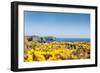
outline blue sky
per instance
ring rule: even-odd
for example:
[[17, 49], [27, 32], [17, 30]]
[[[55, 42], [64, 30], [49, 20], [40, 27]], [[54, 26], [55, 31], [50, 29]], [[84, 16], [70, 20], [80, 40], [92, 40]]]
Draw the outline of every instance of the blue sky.
[[88, 14], [72, 13], [62, 13], [58, 12], [60, 13], [56, 12], [45, 12], [29, 11], [24, 11], [24, 23], [25, 29], [24, 27], [25, 33], [25, 35], [32, 35], [47, 36], [53, 36], [61, 38], [90, 38], [90, 15]]

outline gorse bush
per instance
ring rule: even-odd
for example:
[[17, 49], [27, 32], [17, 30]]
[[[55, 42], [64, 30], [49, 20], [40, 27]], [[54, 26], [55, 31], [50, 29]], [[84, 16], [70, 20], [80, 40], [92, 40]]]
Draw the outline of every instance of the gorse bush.
[[26, 62], [39, 61], [44, 61], [59, 60], [71, 60], [82, 59], [86, 59], [90, 58], [90, 43], [88, 42], [45, 42], [47, 43], [39, 42], [35, 42], [29, 41], [31, 42], [26, 41], [28, 42], [25, 42], [24, 58], [25, 63]]

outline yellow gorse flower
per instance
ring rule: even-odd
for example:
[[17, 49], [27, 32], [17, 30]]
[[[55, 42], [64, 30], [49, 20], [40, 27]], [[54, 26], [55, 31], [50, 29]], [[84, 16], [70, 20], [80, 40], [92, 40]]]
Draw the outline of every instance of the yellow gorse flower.
[[24, 52], [24, 60], [25, 62], [38, 61], [44, 61], [48, 60], [46, 61], [53, 60], [62, 60], [73, 59], [71, 60], [76, 59], [81, 59], [85, 58], [83, 59], [88, 58], [90, 57], [90, 53], [89, 55], [90, 51], [90, 44], [87, 42], [55, 42], [41, 43], [38, 42], [34, 43], [36, 42], [31, 42], [31, 47], [29, 46], [28, 45]]

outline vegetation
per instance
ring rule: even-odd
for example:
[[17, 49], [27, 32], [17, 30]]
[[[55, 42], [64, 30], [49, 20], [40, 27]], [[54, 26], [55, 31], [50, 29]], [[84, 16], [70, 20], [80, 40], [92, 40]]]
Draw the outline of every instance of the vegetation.
[[[38, 40], [39, 38], [40, 39], [40, 37], [36, 37], [38, 38], [38, 39], [35, 38], [36, 40], [34, 41], [33, 39], [33, 42], [31, 38], [29, 41], [29, 38], [25, 38], [25, 44], [24, 57], [24, 61], [26, 62], [39, 61], [43, 61], [58, 60], [71, 60], [82, 59], [86, 59], [90, 58], [90, 43], [88, 42], [58, 42], [54, 41], [44, 42], [41, 40], [42, 41]], [[51, 37], [48, 38], [51, 39]]]

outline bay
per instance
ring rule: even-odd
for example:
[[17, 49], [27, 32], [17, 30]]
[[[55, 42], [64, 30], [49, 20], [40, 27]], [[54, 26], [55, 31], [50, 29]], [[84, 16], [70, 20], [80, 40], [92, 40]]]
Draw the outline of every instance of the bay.
[[90, 38], [56, 38], [56, 41], [61, 42], [90, 42]]

